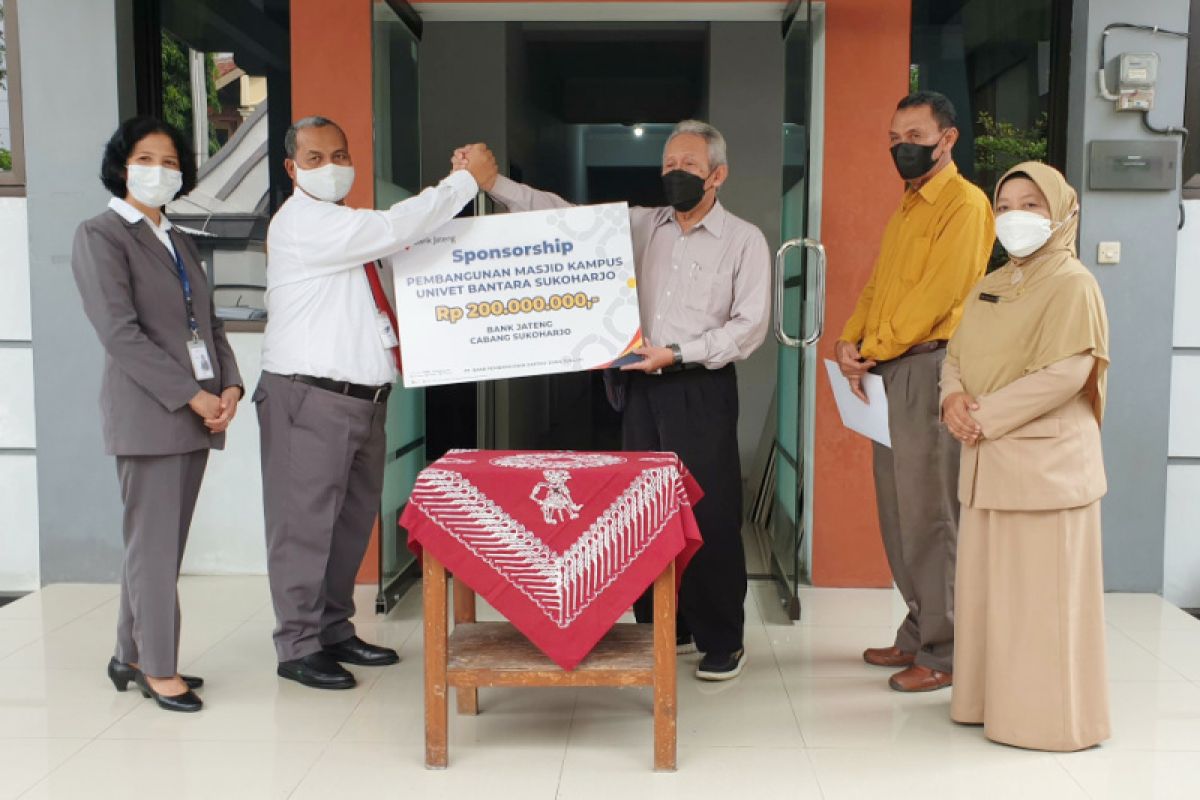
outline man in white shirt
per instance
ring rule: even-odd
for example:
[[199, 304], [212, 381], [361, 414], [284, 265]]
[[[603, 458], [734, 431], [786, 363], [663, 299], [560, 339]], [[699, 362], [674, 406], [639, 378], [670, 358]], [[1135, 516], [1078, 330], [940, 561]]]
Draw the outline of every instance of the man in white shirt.
[[486, 164], [454, 171], [436, 186], [382, 211], [349, 208], [341, 204], [355, 179], [347, 140], [339, 125], [319, 116], [297, 121], [287, 133], [285, 165], [297, 188], [273, 218], [268, 233], [267, 304], [268, 318], [262, 357], [263, 375], [253, 397], [259, 415], [270, 584], [277, 622], [274, 638], [281, 676], [319, 689], [353, 688], [355, 677], [338, 662], [374, 666], [398, 663], [396, 651], [368, 644], [357, 637], [352, 623], [354, 582], [378, 511], [383, 480], [386, 403], [399, 363], [394, 314], [382, 287], [377, 260], [389, 258], [453, 218], [477, 194], [479, 181], [488, 178]]

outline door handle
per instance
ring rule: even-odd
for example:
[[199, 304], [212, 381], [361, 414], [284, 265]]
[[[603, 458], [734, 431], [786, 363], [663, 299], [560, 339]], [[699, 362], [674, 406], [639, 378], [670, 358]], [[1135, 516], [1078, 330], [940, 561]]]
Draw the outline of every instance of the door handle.
[[[773, 272], [774, 288], [773, 306], [774, 328], [775, 335], [780, 344], [794, 348], [810, 348], [818, 342], [824, 332], [825, 318], [826, 273], [827, 257], [825, 248], [818, 240], [803, 238], [785, 241], [776, 253]], [[801, 329], [801, 338], [798, 339], [789, 335], [784, 328], [783, 309], [784, 309], [786, 273], [785, 264], [787, 252], [795, 248], [803, 248], [812, 253], [816, 272], [816, 301], [812, 332], [805, 335]], [[807, 264], [802, 267], [800, 278], [802, 284], [807, 285]], [[803, 304], [801, 315], [803, 319]]]

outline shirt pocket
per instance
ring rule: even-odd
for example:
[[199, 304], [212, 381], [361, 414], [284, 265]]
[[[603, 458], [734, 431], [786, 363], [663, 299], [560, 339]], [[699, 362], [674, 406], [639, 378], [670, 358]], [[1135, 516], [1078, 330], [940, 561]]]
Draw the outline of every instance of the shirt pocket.
[[924, 276], [932, 245], [932, 237], [922, 236], [913, 239], [904, 258], [901, 278], [904, 283], [910, 285], [916, 284]]
[[705, 263], [701, 261], [688, 261], [686, 267], [687, 271], [684, 304], [687, 309], [707, 315], [718, 316], [727, 315], [731, 304], [732, 285], [727, 270], [723, 270], [720, 263]]

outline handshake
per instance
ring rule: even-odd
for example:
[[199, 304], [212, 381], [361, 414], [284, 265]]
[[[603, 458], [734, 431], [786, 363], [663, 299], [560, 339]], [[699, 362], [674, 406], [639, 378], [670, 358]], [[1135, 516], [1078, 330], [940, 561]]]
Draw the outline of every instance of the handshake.
[[482, 190], [489, 191], [493, 188], [498, 174], [498, 165], [494, 155], [484, 143], [477, 143], [461, 147], [455, 150], [451, 158], [452, 171], [466, 170], [471, 173]]

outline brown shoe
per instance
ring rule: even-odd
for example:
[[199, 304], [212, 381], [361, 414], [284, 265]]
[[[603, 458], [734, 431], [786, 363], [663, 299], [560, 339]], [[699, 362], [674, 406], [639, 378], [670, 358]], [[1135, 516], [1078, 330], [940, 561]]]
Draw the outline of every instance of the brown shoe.
[[893, 690], [901, 692], [925, 692], [938, 690], [952, 685], [952, 674], [917, 665], [913, 665], [907, 669], [892, 676], [889, 680], [889, 685]]
[[878, 666], [893, 668], [912, 666], [916, 657], [914, 653], [906, 653], [897, 647], [893, 646], [885, 648], [870, 648], [864, 651], [863, 658], [866, 663]]

